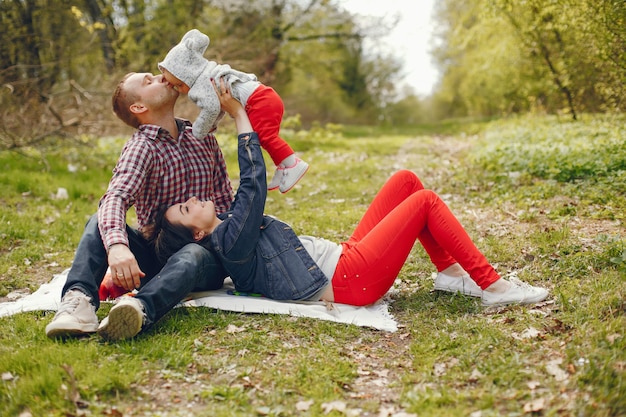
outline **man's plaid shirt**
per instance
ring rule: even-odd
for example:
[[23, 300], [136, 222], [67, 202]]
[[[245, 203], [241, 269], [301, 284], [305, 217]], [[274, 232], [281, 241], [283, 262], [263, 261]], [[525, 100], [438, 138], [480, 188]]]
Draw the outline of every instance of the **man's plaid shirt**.
[[155, 125], [141, 125], [124, 147], [114, 170], [107, 191], [99, 202], [98, 215], [99, 228], [105, 248], [120, 243], [128, 245], [128, 238], [125, 230], [127, 210], [134, 205], [137, 217], [139, 229], [149, 223], [162, 205], [170, 205], [182, 202], [195, 195], [199, 200], [213, 200], [218, 214], [228, 210], [233, 198], [233, 193], [228, 176], [224, 159], [215, 137], [211, 134], [200, 140], [192, 135], [191, 124], [187, 121], [177, 120], [180, 134], [176, 141], [169, 132]]

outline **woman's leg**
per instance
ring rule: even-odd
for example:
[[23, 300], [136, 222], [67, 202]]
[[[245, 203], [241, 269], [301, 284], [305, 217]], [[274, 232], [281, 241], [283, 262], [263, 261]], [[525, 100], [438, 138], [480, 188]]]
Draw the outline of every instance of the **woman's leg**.
[[[424, 186], [415, 173], [407, 170], [400, 170], [392, 175], [377, 194], [346, 244], [350, 246], [362, 240], [385, 217], [408, 197], [419, 190], [423, 190]], [[423, 232], [418, 234], [418, 238], [438, 271], [442, 271], [448, 268], [452, 265], [456, 264], [456, 260], [437, 243], [428, 229], [424, 228]], [[414, 245], [414, 240], [409, 244]]]
[[456, 261], [473, 276], [481, 287], [485, 288], [500, 278], [496, 272], [479, 250], [475, 246], [468, 235], [443, 201], [433, 191], [425, 190], [415, 175], [407, 171], [401, 171], [394, 175], [377, 196], [353, 235], [344, 245], [344, 250], [332, 281], [335, 301], [355, 305], [365, 305], [374, 302], [384, 295], [394, 282], [416, 240], [423, 238], [433, 251], [438, 262], [447, 262], [447, 267]]

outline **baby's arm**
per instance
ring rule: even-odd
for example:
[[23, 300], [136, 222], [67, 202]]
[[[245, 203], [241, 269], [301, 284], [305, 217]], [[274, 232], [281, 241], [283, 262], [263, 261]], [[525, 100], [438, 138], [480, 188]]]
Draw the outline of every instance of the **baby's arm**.
[[200, 114], [193, 124], [193, 135], [198, 138], [203, 138], [214, 129], [220, 116], [221, 110], [219, 99], [211, 83], [210, 77], [201, 75], [189, 92], [189, 98], [200, 107]]

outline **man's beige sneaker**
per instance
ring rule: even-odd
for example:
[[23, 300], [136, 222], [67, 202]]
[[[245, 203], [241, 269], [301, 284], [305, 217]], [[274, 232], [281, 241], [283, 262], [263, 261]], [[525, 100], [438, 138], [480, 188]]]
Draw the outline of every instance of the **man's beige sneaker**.
[[485, 306], [502, 306], [512, 304], [532, 304], [542, 301], [548, 297], [548, 290], [541, 288], [532, 286], [514, 277], [508, 278], [507, 279], [511, 284], [510, 288], [503, 293], [498, 293], [486, 291], [483, 291], [482, 298], [482, 304]]
[[141, 330], [145, 321], [145, 315], [142, 302], [131, 296], [123, 296], [111, 309], [108, 316], [103, 320], [97, 330], [98, 334], [104, 338], [110, 340], [119, 340], [131, 338], [137, 335]]
[[95, 307], [91, 303], [91, 297], [76, 289], [71, 289], [63, 296], [59, 309], [53, 319], [46, 327], [45, 331], [47, 336], [51, 338], [60, 338], [84, 336], [96, 332], [98, 325], [98, 319], [95, 311]]

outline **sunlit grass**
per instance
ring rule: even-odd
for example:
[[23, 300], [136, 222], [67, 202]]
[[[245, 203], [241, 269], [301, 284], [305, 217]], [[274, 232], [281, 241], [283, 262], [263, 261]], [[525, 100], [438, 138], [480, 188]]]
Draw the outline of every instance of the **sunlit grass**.
[[[0, 415], [17, 416], [28, 410], [33, 415], [91, 415], [166, 416], [301, 416], [380, 415], [386, 409], [422, 416], [464, 416], [541, 415], [616, 416], [626, 414], [626, 321], [625, 316], [626, 282], [624, 169], [615, 164], [625, 149], [608, 146], [626, 138], [623, 119], [588, 116], [577, 124], [548, 118], [525, 118], [479, 123], [451, 122], [439, 129], [430, 126], [385, 132], [355, 127], [321, 127], [308, 131], [285, 131], [289, 142], [312, 169], [289, 194], [269, 193], [266, 211], [292, 224], [296, 231], [339, 241], [348, 237], [381, 184], [398, 168], [414, 169], [426, 186], [440, 193], [480, 248], [503, 275], [514, 273], [527, 282], [550, 288], [551, 300], [542, 306], [484, 309], [477, 299], [432, 291], [432, 267], [423, 249], [416, 245], [397, 281], [389, 308], [401, 327], [393, 334], [347, 325], [276, 315], [238, 314], [202, 308], [175, 309], [151, 329], [132, 340], [112, 343], [94, 337], [63, 342], [48, 340], [43, 331], [52, 313], [26, 313], [0, 319]], [[87, 147], [59, 148], [44, 155], [0, 154], [0, 296], [26, 288], [32, 290], [69, 266], [86, 220], [96, 209], [124, 139], [106, 139]], [[218, 135], [233, 183], [237, 184], [236, 144], [227, 123]], [[325, 410], [333, 400], [345, 405], [347, 412]], [[97, 314], [102, 320], [111, 306], [104, 304]], [[68, 189], [68, 198], [56, 198], [59, 188]]]

